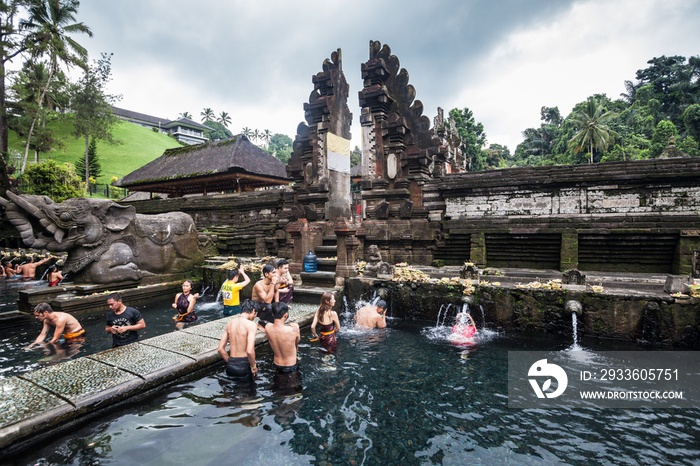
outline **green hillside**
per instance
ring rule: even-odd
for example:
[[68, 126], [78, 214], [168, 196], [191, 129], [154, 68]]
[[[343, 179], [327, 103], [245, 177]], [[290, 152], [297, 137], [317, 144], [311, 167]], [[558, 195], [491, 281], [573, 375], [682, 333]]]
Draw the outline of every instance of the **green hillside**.
[[[121, 177], [162, 155], [166, 149], [181, 146], [178, 142], [172, 137], [132, 123], [121, 121], [114, 128], [113, 137], [121, 143], [114, 145], [101, 141], [97, 141], [97, 154], [102, 170], [101, 176], [97, 180], [98, 184], [109, 184], [113, 176]], [[61, 162], [75, 163], [78, 158], [84, 156], [84, 140], [73, 137], [73, 125], [68, 115], [59, 115], [57, 119], [46, 124], [54, 131], [54, 138], [62, 143], [62, 147], [56, 149], [48, 153], [40, 153], [39, 157], [40, 161], [51, 159]], [[17, 134], [11, 131], [9, 137], [9, 147], [11, 154], [15, 151], [20, 154], [24, 154], [24, 145], [27, 140], [20, 140]], [[28, 164], [34, 161], [34, 154], [30, 151]], [[14, 155], [11, 159], [12, 164], [17, 163]]]

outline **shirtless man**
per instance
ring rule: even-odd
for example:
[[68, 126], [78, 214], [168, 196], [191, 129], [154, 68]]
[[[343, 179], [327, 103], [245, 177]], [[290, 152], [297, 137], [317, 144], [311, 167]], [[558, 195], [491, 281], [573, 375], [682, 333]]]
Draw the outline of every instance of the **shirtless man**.
[[290, 304], [293, 298], [294, 285], [293, 284], [293, 279], [289, 270], [289, 261], [285, 259], [280, 259], [277, 263], [278, 289], [279, 297], [278, 301]]
[[62, 312], [54, 312], [49, 303], [40, 303], [34, 308], [33, 313], [35, 318], [43, 323], [42, 331], [32, 344], [26, 347], [28, 349], [43, 343], [49, 332], [50, 326], [55, 328], [53, 336], [49, 343], [55, 343], [62, 337], [67, 341], [75, 340], [85, 336], [85, 331], [75, 317], [70, 314]]
[[278, 282], [278, 276], [273, 265], [267, 263], [262, 270], [263, 278], [254, 285], [251, 296], [252, 301], [258, 303], [258, 315], [262, 324], [261, 329], [267, 323], [271, 323], [274, 319], [269, 304], [279, 301]]
[[275, 303], [271, 305], [274, 318], [274, 323], [268, 323], [265, 328], [270, 346], [274, 354], [273, 364], [278, 374], [286, 374], [297, 372], [299, 368], [297, 360], [297, 352], [300, 339], [300, 332], [299, 325], [295, 322], [288, 324], [284, 324], [288, 317], [288, 307], [286, 303]]
[[[227, 324], [224, 333], [219, 341], [218, 352], [227, 364], [226, 369], [227, 376], [251, 378], [258, 372], [255, 359], [255, 338], [257, 330], [257, 326], [253, 321], [257, 314], [257, 310], [252, 306], [244, 306], [243, 310]], [[228, 353], [226, 350], [226, 344], [230, 341], [230, 349]]]
[[43, 259], [37, 262], [34, 262], [34, 256], [30, 256], [27, 262], [17, 268], [17, 273], [22, 275], [23, 278], [29, 278], [34, 279], [36, 274], [36, 268], [41, 265], [56, 257], [50, 256]]
[[354, 319], [357, 327], [369, 329], [380, 328], [386, 328], [386, 317], [387, 305], [385, 301], [380, 300], [373, 306], [365, 306], [359, 309], [356, 313]]

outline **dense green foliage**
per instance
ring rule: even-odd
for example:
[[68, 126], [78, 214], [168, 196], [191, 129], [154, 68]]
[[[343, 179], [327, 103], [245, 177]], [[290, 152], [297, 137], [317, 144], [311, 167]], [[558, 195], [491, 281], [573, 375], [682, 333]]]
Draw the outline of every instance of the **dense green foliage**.
[[[562, 118], [557, 107], [541, 107], [541, 127], [523, 130], [524, 141], [516, 147], [514, 156], [508, 162], [512, 166], [592, 163], [602, 161], [637, 160], [677, 155], [700, 156], [698, 145], [700, 133], [700, 57], [663, 56], [649, 60], [647, 68], [636, 71], [636, 82], [625, 81], [626, 92], [620, 99], [612, 100], [605, 95], [595, 95], [578, 104], [566, 118]], [[594, 125], [599, 131], [593, 131], [590, 124]]]
[[271, 136], [268, 144], [265, 150], [276, 157], [284, 163], [288, 163], [292, 153], [292, 139], [288, 136], [278, 133], [276, 133]]
[[53, 160], [49, 160], [36, 164], [30, 164], [24, 173], [20, 176], [19, 181], [21, 192], [28, 194], [39, 194], [48, 196], [55, 202], [61, 202], [69, 198], [83, 196], [84, 192], [82, 182], [80, 178], [76, 173], [73, 165], [69, 163], [60, 164]]
[[221, 123], [216, 121], [210, 120], [206, 120], [203, 124], [211, 129], [211, 131], [207, 132], [207, 136], [213, 141], [229, 139], [233, 136], [231, 132]]

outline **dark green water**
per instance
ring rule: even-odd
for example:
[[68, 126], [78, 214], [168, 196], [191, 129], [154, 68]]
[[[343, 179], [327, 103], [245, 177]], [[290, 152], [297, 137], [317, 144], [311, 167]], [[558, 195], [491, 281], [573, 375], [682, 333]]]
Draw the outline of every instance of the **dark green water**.
[[[258, 349], [260, 375], [253, 386], [239, 385], [223, 376], [223, 364], [201, 378], [177, 385], [159, 396], [88, 425], [16, 460], [16, 464], [223, 465], [316, 464], [320, 465], [503, 464], [700, 464], [700, 410], [544, 409], [517, 410], [507, 408], [507, 356], [509, 350], [565, 350], [572, 342], [498, 335], [488, 332], [469, 348], [451, 346], [444, 332], [427, 325], [392, 320], [387, 331], [361, 332], [344, 328], [339, 335], [339, 350], [335, 356], [324, 355], [314, 343], [305, 343], [300, 347], [303, 387], [298, 391], [281, 389], [275, 384], [268, 347]], [[310, 332], [302, 332], [304, 343]]]

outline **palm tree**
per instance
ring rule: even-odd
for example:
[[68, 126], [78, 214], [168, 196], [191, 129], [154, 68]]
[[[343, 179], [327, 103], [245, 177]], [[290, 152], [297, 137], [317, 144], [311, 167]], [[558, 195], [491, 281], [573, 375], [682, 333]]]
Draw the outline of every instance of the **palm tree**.
[[231, 118], [227, 112], [222, 112], [217, 121], [225, 127], [227, 127], [231, 122]]
[[202, 121], [205, 122], [214, 120], [215, 116], [214, 111], [210, 108], [204, 108], [200, 115], [203, 117]]
[[617, 113], [607, 111], [594, 97], [590, 97], [588, 100], [584, 109], [576, 111], [571, 115], [571, 121], [578, 130], [569, 141], [569, 147], [573, 147], [575, 154], [587, 149], [589, 152], [589, 162], [593, 164], [593, 150], [605, 151], [617, 134], [607, 126], [607, 122], [616, 117]]
[[269, 129], [265, 129], [262, 133], [262, 137], [265, 142], [266, 142], [266, 146], [270, 147], [269, 146], [272, 136], [272, 134], [270, 130]]
[[256, 141], [261, 138], [261, 132], [257, 129], [256, 128], [253, 132], [252, 136], [254, 141]]
[[188, 112], [186, 111], [179, 114], [179, 117], [184, 119], [188, 119], [192, 120], [193, 116]]
[[[87, 50], [75, 41], [70, 35], [82, 32], [92, 38], [92, 30], [82, 22], [76, 22], [75, 18], [79, 5], [79, 0], [34, 0], [28, 9], [29, 17], [20, 22], [20, 27], [29, 31], [27, 39], [31, 45], [29, 51], [36, 57], [47, 54], [49, 58], [49, 72], [48, 77], [37, 104], [41, 107], [51, 82], [58, 71], [59, 61], [69, 66], [76, 65], [87, 71]], [[27, 141], [22, 167], [23, 172], [25, 167], [31, 139], [37, 118], [35, 117], [28, 132]]]
[[241, 134], [245, 136], [249, 139], [251, 139], [253, 136], [253, 131], [249, 129], [251, 128], [245, 127], [244, 127]]

